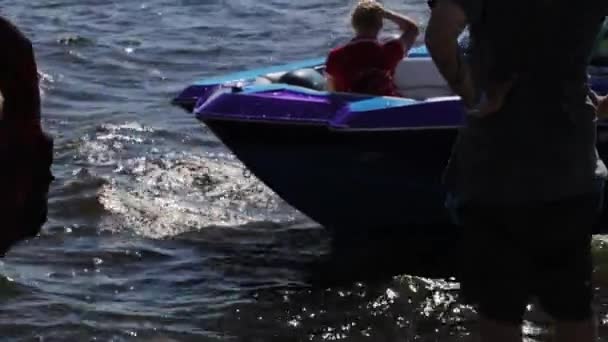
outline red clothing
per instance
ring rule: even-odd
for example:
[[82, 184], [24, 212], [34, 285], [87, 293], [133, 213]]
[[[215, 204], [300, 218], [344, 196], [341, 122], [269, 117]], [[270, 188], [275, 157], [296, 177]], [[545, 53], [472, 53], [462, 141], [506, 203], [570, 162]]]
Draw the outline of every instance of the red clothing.
[[373, 39], [356, 38], [347, 44], [331, 51], [326, 62], [326, 71], [333, 79], [336, 91], [391, 96], [397, 95], [393, 81], [394, 72], [398, 64], [405, 56], [405, 49], [401, 40], [392, 40], [383, 44]]

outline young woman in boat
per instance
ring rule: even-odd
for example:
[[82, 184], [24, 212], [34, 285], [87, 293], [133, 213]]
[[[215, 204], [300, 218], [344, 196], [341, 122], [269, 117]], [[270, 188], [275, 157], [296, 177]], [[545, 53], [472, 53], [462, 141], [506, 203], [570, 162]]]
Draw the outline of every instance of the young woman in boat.
[[[384, 8], [379, 2], [372, 0], [361, 0], [353, 11], [351, 21], [356, 36], [347, 44], [334, 49], [330, 53], [326, 62], [326, 73], [329, 91], [361, 93], [366, 94], [392, 96], [398, 96], [393, 81], [393, 75], [398, 64], [406, 55], [415, 42], [419, 34], [419, 29], [415, 22], [406, 16]], [[394, 23], [402, 30], [401, 37], [382, 43], [378, 38], [383, 26], [383, 20], [388, 20]]]

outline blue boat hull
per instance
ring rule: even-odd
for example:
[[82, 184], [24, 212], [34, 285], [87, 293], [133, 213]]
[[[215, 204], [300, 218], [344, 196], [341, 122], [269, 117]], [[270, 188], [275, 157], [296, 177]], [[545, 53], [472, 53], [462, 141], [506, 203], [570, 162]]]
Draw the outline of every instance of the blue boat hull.
[[[321, 126], [258, 123], [217, 120], [205, 121], [212, 130], [256, 176], [292, 206], [325, 227], [331, 229], [336, 236], [352, 237], [357, 234], [365, 238], [392, 230], [407, 230], [411, 233], [426, 233], [457, 232], [460, 228], [453, 225], [444, 206], [445, 192], [441, 182], [441, 177], [457, 132], [453, 129], [401, 131], [371, 131], [349, 132], [333, 131]], [[597, 233], [608, 231], [608, 216], [605, 211], [596, 228]], [[608, 142], [600, 144], [600, 151], [603, 158], [608, 161]], [[608, 127], [601, 126], [599, 131], [608, 134]]]

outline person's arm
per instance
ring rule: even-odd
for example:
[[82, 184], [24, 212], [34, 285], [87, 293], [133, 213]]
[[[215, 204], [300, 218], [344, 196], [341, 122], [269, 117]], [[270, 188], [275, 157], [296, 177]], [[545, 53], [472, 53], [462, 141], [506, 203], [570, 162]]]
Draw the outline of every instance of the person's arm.
[[335, 81], [333, 77], [330, 74], [326, 73], [325, 72], [326, 82], [326, 87], [327, 91], [334, 92], [336, 91]]
[[608, 96], [598, 96], [597, 101], [598, 99], [597, 110], [597, 114], [599, 118], [604, 119], [608, 118]]
[[4, 97], [1, 91], [0, 92], [0, 121], [2, 121], [4, 117]]
[[467, 107], [472, 107], [475, 102], [475, 93], [473, 82], [472, 74], [468, 64], [464, 62], [458, 44], [458, 38], [462, 33], [466, 27], [468, 21], [466, 14], [462, 8], [451, 0], [438, 0], [433, 3], [431, 15], [427, 28], [425, 40], [427, 48], [439, 71], [446, 80], [453, 91], [460, 96]]
[[326, 87], [328, 91], [332, 92], [336, 92], [336, 82], [335, 75], [339, 73], [341, 69], [341, 64], [338, 56], [335, 49], [329, 53], [329, 54], [326, 60], [325, 69], [324, 73], [326, 80]]
[[406, 50], [407, 50], [413, 46], [420, 32], [418, 25], [411, 19], [409, 17], [387, 9], [384, 9], [384, 13], [383, 11], [384, 18], [395, 23], [399, 27], [402, 32], [402, 34], [399, 39], [403, 44]]

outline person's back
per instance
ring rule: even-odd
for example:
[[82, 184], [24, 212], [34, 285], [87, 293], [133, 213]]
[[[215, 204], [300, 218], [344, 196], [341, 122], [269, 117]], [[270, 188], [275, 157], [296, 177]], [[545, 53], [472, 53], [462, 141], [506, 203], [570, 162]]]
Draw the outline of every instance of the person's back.
[[[608, 13], [608, 0], [559, 1], [535, 0], [436, 0], [427, 31], [427, 45], [438, 67], [454, 91], [461, 96], [469, 114], [457, 140], [445, 173], [445, 181], [449, 194], [447, 204], [463, 226], [463, 271], [460, 277], [463, 294], [468, 301], [477, 305], [481, 318], [480, 331], [484, 341], [521, 341], [521, 325], [526, 305], [532, 296], [538, 298], [541, 305], [557, 322], [557, 341], [594, 341], [590, 249], [592, 228], [600, 206], [606, 170], [596, 151], [596, 108], [588, 84], [587, 69], [603, 17]], [[457, 38], [467, 23], [470, 30], [470, 45], [466, 59], [459, 54]]]
[[44, 133], [40, 124], [40, 95], [37, 69], [31, 42], [11, 23], [0, 16], [0, 38], [7, 53], [0, 54], [0, 92], [3, 101], [0, 110], [0, 189], [0, 217], [3, 223], [0, 232], [0, 256], [7, 252], [12, 245], [25, 238], [36, 235], [46, 220], [46, 196], [51, 178], [50, 167], [53, 158], [52, 154], [53, 144], [52, 138]]
[[[334, 91], [381, 95], [397, 95], [394, 88], [393, 77], [396, 67], [413, 44], [418, 34], [418, 28], [410, 19], [393, 12], [386, 10], [378, 2], [367, 0], [359, 2], [352, 15], [352, 24], [357, 36], [347, 44], [332, 50], [327, 58], [326, 71], [330, 90]], [[382, 44], [377, 40], [385, 18], [396, 22], [403, 32], [402, 36], [398, 39], [394, 39]]]
[[365, 94], [384, 95], [396, 95], [393, 83], [393, 76], [395, 68], [404, 56], [403, 48], [401, 43], [394, 40], [382, 45], [378, 40], [355, 38], [345, 46], [335, 49], [330, 53], [326, 67], [329, 74], [334, 75], [334, 91], [349, 92]]

